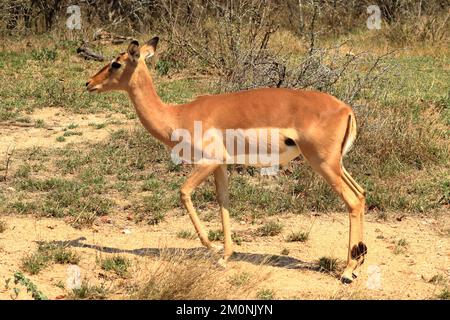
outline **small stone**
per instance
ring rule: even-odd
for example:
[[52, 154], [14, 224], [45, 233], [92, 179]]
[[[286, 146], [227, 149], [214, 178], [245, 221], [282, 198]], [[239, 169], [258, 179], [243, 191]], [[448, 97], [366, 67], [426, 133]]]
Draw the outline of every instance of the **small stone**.
[[106, 216], [103, 216], [100, 218], [101, 222], [106, 223], [112, 223], [112, 219], [110, 217]]
[[16, 189], [12, 187], [8, 187], [6, 190], [11, 192], [15, 192], [16, 190]]
[[123, 232], [121, 233], [126, 234], [131, 234], [131, 231], [129, 229], [125, 229], [121, 231]]

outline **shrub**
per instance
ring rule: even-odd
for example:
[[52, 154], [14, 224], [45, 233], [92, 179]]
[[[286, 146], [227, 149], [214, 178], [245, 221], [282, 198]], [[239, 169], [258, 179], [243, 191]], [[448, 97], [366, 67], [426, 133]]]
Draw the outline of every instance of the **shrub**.
[[274, 221], [271, 221], [258, 228], [257, 233], [260, 236], [275, 236], [281, 233], [283, 227], [281, 224]]

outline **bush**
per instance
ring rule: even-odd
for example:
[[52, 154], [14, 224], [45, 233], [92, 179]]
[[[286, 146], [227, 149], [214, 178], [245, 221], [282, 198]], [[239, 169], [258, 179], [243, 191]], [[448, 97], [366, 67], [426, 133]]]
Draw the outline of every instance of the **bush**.
[[263, 236], [275, 236], [281, 233], [281, 231], [283, 227], [281, 224], [273, 221], [271, 221], [258, 228], [257, 233], [258, 235]]

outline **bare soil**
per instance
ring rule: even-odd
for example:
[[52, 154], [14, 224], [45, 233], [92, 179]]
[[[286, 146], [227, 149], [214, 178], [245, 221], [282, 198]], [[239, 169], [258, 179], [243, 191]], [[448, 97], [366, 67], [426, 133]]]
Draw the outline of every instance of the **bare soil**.
[[[117, 113], [103, 114], [75, 114], [69, 113], [60, 108], [44, 108], [36, 110], [28, 116], [29, 123], [16, 122], [18, 121], [0, 123], [0, 156], [9, 151], [34, 147], [44, 147], [48, 148], [65, 146], [68, 143], [78, 143], [95, 142], [100, 141], [108, 137], [112, 129], [131, 128], [136, 124], [136, 120], [129, 120], [122, 114]], [[63, 131], [73, 124], [77, 126], [73, 131], [81, 132], [83, 135], [74, 135], [62, 142], [57, 142], [56, 138], [63, 135], [65, 131]], [[45, 119], [44, 126], [40, 128], [34, 125], [35, 120]], [[92, 124], [102, 124], [107, 123], [105, 127], [98, 129]]]
[[[368, 215], [366, 226], [366, 242], [370, 251], [356, 281], [350, 285], [343, 285], [335, 275], [316, 269], [318, 257], [329, 256], [343, 260], [346, 256], [348, 221], [345, 213], [318, 215], [284, 215], [277, 218], [285, 226], [282, 235], [271, 237], [256, 237], [254, 232], [258, 226], [234, 222], [233, 229], [244, 238], [243, 244], [235, 246], [236, 253], [228, 264], [224, 277], [229, 272], [244, 271], [254, 275], [264, 273], [268, 276], [258, 287], [273, 290], [276, 299], [424, 299], [435, 298], [442, 288], [438, 284], [429, 282], [434, 275], [442, 275], [448, 282], [450, 275], [450, 243], [448, 233], [450, 222], [449, 217], [442, 217], [438, 220], [433, 218], [408, 217], [398, 221], [377, 221], [374, 216]], [[80, 267], [82, 277], [95, 282], [102, 282], [115, 289], [111, 298], [128, 298], [121, 286], [125, 280], [108, 276], [99, 268], [98, 259], [108, 255], [120, 253], [131, 258], [135, 270], [156, 262], [158, 252], [172, 248], [201, 248], [199, 240], [178, 239], [177, 234], [180, 230], [193, 229], [187, 215], [173, 214], [157, 226], [140, 225], [130, 221], [124, 216], [114, 216], [110, 222], [99, 222], [91, 229], [76, 230], [62, 220], [42, 218], [10, 216], [2, 218], [7, 224], [7, 230], [0, 234], [0, 299], [10, 299], [14, 296], [11, 284], [7, 290], [3, 284], [20, 268], [22, 258], [36, 250], [38, 241], [71, 241], [68, 245], [81, 255]], [[57, 283], [66, 283], [68, 266], [55, 264], [46, 268], [36, 275], [26, 275], [51, 299], [66, 298], [67, 291], [58, 287]], [[291, 231], [309, 229], [313, 225], [308, 241], [289, 243], [284, 240]], [[369, 272], [375, 265], [380, 271], [380, 287], [374, 288], [368, 282]], [[221, 227], [218, 216], [215, 221], [205, 222], [206, 228], [215, 230]], [[406, 239], [407, 245], [401, 253], [396, 253], [396, 244], [399, 239]], [[17, 298], [21, 299], [31, 299], [23, 289]], [[288, 249], [288, 255], [281, 255], [282, 249]], [[125, 228], [131, 230], [130, 234], [122, 233]], [[273, 254], [277, 259], [268, 260]]]

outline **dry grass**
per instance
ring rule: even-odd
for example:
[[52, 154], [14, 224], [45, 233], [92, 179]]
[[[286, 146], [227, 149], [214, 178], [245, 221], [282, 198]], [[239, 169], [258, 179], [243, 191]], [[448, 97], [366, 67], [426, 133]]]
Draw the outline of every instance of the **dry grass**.
[[149, 300], [181, 300], [185, 299], [189, 300], [204, 299], [230, 299], [237, 298], [242, 299], [249, 298], [256, 290], [257, 284], [263, 276], [247, 275], [236, 275], [230, 278], [229, 271], [225, 270], [216, 263], [218, 258], [217, 256], [211, 256], [204, 253], [195, 253], [191, 254], [182, 250], [175, 252], [163, 251], [159, 259], [147, 269], [143, 269], [139, 270], [134, 273], [132, 283], [129, 288], [132, 299]]

